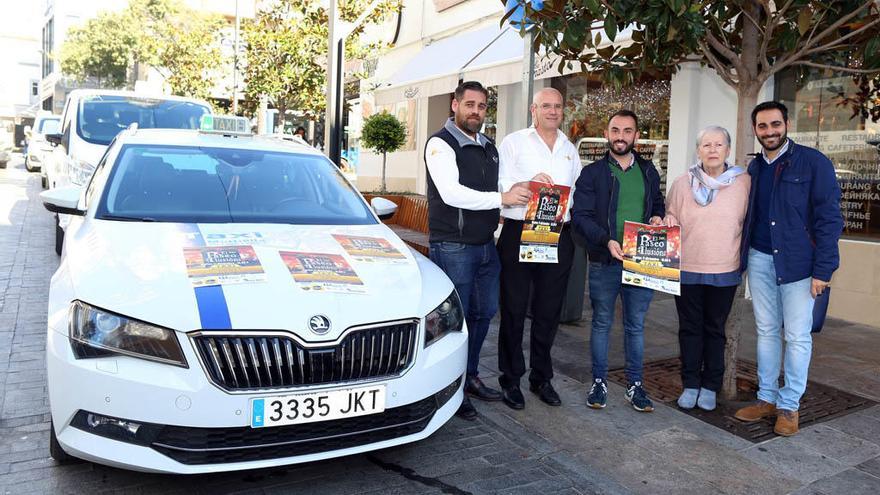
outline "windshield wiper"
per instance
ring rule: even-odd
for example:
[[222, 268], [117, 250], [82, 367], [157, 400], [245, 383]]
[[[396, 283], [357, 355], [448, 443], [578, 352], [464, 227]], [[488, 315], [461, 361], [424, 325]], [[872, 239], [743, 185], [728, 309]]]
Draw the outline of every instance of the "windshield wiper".
[[133, 222], [156, 222], [157, 220], [151, 217], [137, 217], [123, 216], [104, 214], [106, 215], [102, 215], [101, 219], [108, 220], [113, 220]]

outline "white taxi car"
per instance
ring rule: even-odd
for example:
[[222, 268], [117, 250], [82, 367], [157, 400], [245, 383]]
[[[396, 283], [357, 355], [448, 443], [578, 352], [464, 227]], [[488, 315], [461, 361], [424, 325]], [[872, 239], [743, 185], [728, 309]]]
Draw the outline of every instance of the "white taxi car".
[[206, 115], [204, 125], [216, 131], [137, 129], [124, 130], [111, 144], [85, 190], [74, 187], [46, 190], [40, 195], [48, 210], [72, 215], [59, 268], [51, 280], [48, 313], [47, 368], [52, 423], [50, 453], [58, 461], [71, 456], [129, 469], [173, 473], [197, 473], [258, 468], [324, 459], [402, 444], [425, 438], [449, 420], [461, 402], [468, 341], [460, 304], [451, 282], [433, 263], [410, 249], [385, 225], [327, 158], [305, 145], [238, 135], [230, 131], [242, 122]]

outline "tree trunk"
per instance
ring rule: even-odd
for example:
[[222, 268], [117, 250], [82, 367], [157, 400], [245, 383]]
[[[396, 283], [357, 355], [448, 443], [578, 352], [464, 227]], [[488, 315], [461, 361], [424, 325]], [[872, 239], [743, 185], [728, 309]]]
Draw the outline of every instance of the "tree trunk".
[[[750, 160], [748, 154], [754, 152], [754, 131], [751, 121], [751, 112], [757, 102], [757, 97], [766, 78], [762, 77], [767, 68], [759, 68], [760, 50], [762, 38], [756, 26], [750, 22], [743, 22], [743, 41], [740, 59], [745, 69], [744, 73], [738, 75], [739, 84], [736, 89], [738, 98], [735, 161], [736, 165], [747, 167]], [[725, 373], [722, 388], [722, 396], [727, 399], [735, 399], [737, 394], [736, 377], [737, 373], [736, 360], [741, 333], [745, 323], [743, 319], [747, 302], [744, 297], [744, 284], [740, 284], [736, 292], [732, 309], [728, 319], [726, 331], [727, 339], [725, 349]], [[742, 7], [755, 19], [760, 19], [761, 9], [759, 4], [753, 1]]]
[[381, 183], [381, 193], [385, 193], [387, 192], [386, 187], [386, 165], [387, 153], [383, 152], [382, 174]]

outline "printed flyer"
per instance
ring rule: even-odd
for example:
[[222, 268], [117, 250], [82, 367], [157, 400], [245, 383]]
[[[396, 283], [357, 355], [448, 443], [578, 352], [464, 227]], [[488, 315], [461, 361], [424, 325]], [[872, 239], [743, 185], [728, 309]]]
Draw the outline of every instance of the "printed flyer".
[[278, 251], [281, 257], [291, 273], [298, 287], [306, 291], [348, 293], [367, 293], [362, 281], [343, 256], [338, 254], [304, 252], [286, 251]]
[[345, 250], [354, 260], [362, 262], [374, 263], [397, 264], [403, 264], [407, 263], [405, 255], [393, 247], [389, 241], [383, 238], [346, 235], [342, 234], [332, 234], [332, 236]]
[[569, 198], [570, 186], [554, 185], [533, 181], [528, 184], [531, 191], [531, 197], [527, 206], [521, 237], [519, 257], [520, 262], [545, 263], [558, 263], [558, 243]]
[[680, 226], [653, 226], [627, 221], [624, 226], [624, 236], [622, 248], [624, 255], [622, 282], [626, 284], [643, 287], [680, 296], [680, 275], [681, 241]]
[[252, 246], [223, 246], [221, 247], [190, 247], [184, 248], [184, 256], [187, 268], [187, 273], [194, 286], [224, 285], [242, 283], [261, 282], [267, 280], [262, 266]]

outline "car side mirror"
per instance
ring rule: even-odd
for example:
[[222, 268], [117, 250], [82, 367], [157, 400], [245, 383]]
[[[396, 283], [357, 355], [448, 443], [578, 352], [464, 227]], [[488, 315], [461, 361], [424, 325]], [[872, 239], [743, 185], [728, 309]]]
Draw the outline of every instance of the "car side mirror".
[[40, 198], [47, 210], [54, 213], [81, 216], [85, 215], [85, 211], [78, 208], [82, 188], [78, 186], [66, 186], [64, 187], [54, 188], [40, 193]]
[[397, 204], [385, 198], [379, 197], [373, 197], [370, 202], [372, 208], [380, 220], [387, 220], [393, 217], [397, 210]]
[[46, 134], [45, 137], [46, 141], [56, 146], [61, 144], [62, 140], [62, 134], [55, 133], [53, 134]]

